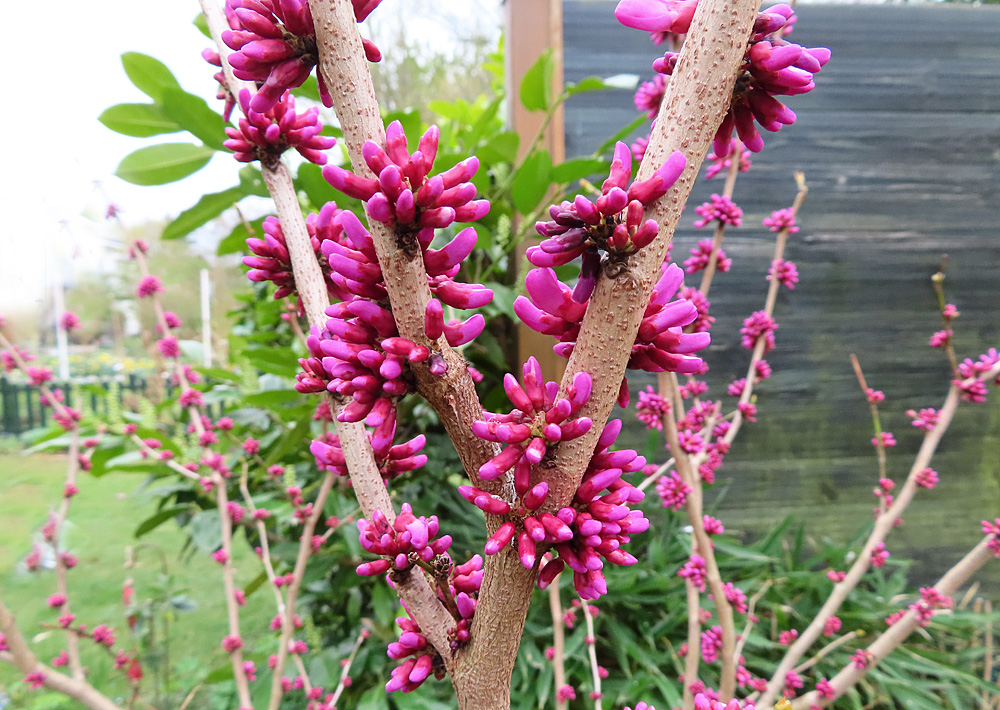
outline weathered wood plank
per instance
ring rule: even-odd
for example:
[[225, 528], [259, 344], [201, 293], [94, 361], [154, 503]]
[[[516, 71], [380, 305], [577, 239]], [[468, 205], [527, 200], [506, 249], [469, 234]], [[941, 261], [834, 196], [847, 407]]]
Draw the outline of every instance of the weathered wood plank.
[[[772, 237], [759, 223], [770, 211], [790, 204], [794, 191], [792, 171], [804, 170], [811, 189], [787, 255], [797, 263], [802, 281], [792, 294], [782, 293], [776, 311], [778, 348], [769, 358], [776, 375], [760, 387], [760, 422], [748, 428], [720, 473], [728, 492], [719, 502], [728, 526], [754, 533], [790, 512], [809, 522], [811, 534], [845, 539], [870, 516], [876, 472], [868, 414], [847, 357], [859, 354], [871, 385], [885, 391], [884, 423], [901, 444], [889, 454], [892, 476], [902, 477], [921, 439], [904, 415], [905, 409], [940, 405], [948, 381], [943, 355], [926, 347], [929, 334], [941, 327], [929, 281], [944, 252], [950, 255], [946, 292], [963, 313], [956, 325], [959, 352], [974, 357], [1000, 340], [1000, 6], [800, 6], [795, 41], [832, 47], [834, 60], [817, 76], [817, 91], [788, 100], [800, 121], [776, 134], [765, 134], [765, 150], [754, 158], [754, 169], [737, 183], [735, 198], [745, 206], [744, 226], [728, 234], [725, 246], [735, 271], [718, 276], [711, 298], [719, 336], [709, 352], [713, 383], [743, 376], [748, 356], [734, 336], [745, 316], [763, 306]], [[978, 538], [978, 520], [1000, 511], [1000, 398], [993, 392], [991, 404], [962, 407], [934, 465], [943, 479], [941, 488], [918, 497], [905, 528], [892, 534], [888, 547], [922, 560], [913, 573], [920, 582], [937, 576]], [[615, 2], [565, 2], [565, 79], [629, 72], [648, 80], [657, 51], [641, 33], [616, 26], [611, 16]], [[587, 153], [636, 116], [630, 90], [575, 96], [566, 110], [567, 156]], [[673, 257], [681, 262], [698, 239], [710, 236], [692, 228], [693, 208], [678, 231]], [[643, 448], [648, 434], [635, 422], [625, 431], [630, 445]], [[722, 184], [700, 181], [691, 198], [697, 205]], [[633, 391], [654, 381], [640, 374], [630, 377]], [[1000, 572], [993, 568], [986, 579], [999, 581]], [[709, 395], [725, 398], [718, 384]]]

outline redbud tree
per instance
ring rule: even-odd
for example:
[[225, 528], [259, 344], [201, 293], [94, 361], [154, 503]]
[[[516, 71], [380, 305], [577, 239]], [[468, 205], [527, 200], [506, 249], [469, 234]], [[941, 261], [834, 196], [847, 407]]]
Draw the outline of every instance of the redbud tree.
[[[509, 708], [512, 675], [532, 595], [545, 588], [558, 609], [558, 579], [569, 577], [586, 620], [595, 705], [600, 708], [602, 674], [594, 653], [593, 602], [615, 594], [615, 566], [643, 565], [627, 546], [651, 525], [638, 506], [653, 483], [664, 506], [685, 512], [692, 531], [680, 575], [684, 596], [662, 600], [687, 614], [680, 705], [698, 710], [829, 706], [914, 631], [954, 603], [951, 596], [987, 559], [1000, 554], [1000, 522], [983, 521], [984, 539], [940, 581], [891, 617], [889, 629], [852, 655], [838, 672], [804, 687], [805, 657], [820, 637], [839, 633], [838, 611], [870, 566], [881, 567], [889, 555], [884, 539], [918, 489], [936, 485], [930, 460], [960, 401], [981, 401], [1000, 373], [996, 349], [960, 363], [950, 346], [949, 325], [957, 313], [941, 301], [945, 330], [934, 337], [952, 360], [953, 380], [943, 407], [913, 415], [926, 439], [900, 488], [884, 472], [885, 451], [896, 441], [878, 426], [879, 394], [859, 377], [874, 418], [880, 475], [875, 527], [849, 569], [827, 573], [834, 588], [806, 628], [780, 634], [787, 650], [775, 666], [751, 672], [744, 645], [756, 618], [746, 593], [722, 576], [713, 541], [724, 525], [704, 512], [703, 485], [711, 483], [740, 427], [758, 416], [753, 387], [771, 374], [763, 356], [775, 346], [774, 309], [778, 288], [794, 289], [799, 273], [783, 252], [806, 191], [802, 178], [796, 201], [764, 222], [778, 236], [764, 308], [747, 317], [739, 336], [749, 353], [747, 376], [728, 385], [734, 408], [705, 398], [703, 353], [712, 339], [708, 295], [714, 276], [732, 265], [721, 247], [726, 227], [739, 226], [743, 213], [732, 201], [732, 182], [764, 144], [759, 128], [774, 132], [796, 121], [781, 97], [809, 92], [831, 52], [797, 45], [787, 37], [796, 18], [787, 4], [761, 10], [750, 0], [621, 0], [616, 19], [675, 47], [653, 64], [658, 78], [641, 89], [635, 104], [654, 119], [648, 139], [614, 145], [607, 176], [543, 211], [511, 311], [525, 326], [555, 339], [554, 352], [567, 360], [561, 380], [547, 381], [535, 357], [502, 376], [506, 401], [486, 409], [475, 385], [483, 377], [466, 357], [467, 347], [483, 334], [493, 289], [461, 280], [491, 208], [483, 180], [475, 154], [439, 162], [440, 128], [409, 135], [401, 122], [384, 123], [368, 68], [382, 53], [356, 26], [379, 7], [381, 0], [227, 0], [224, 8], [203, 0], [203, 13], [215, 45], [203, 56], [216, 67], [224, 119], [188, 124], [209, 145], [222, 142], [238, 161], [257, 164], [275, 212], [246, 243], [250, 281], [274, 284], [273, 296], [290, 304], [286, 320], [304, 344], [294, 389], [315, 396], [318, 416], [330, 422], [308, 447], [322, 478], [308, 492], [293, 483], [280, 488], [292, 509], [295, 563], [277, 569], [268, 546], [272, 513], [257, 495], [259, 485], [279, 486], [285, 469], [261, 457], [263, 437], [235, 437], [232, 418], [208, 418], [198, 372], [181, 363], [177, 318], [161, 304], [162, 286], [139, 239], [129, 244], [142, 274], [135, 295], [155, 303], [158, 352], [171, 364], [194, 450], [168, 446], [134, 422], [81, 439], [85, 418], [47, 386], [51, 373], [30, 365], [24, 353], [3, 337], [5, 365], [24, 371], [70, 437], [70, 466], [61, 510], [50, 521], [46, 538], [57, 552], [57, 592], [47, 599], [66, 635], [67, 649], [48, 664], [36, 659], [6, 607], [0, 606], [0, 659], [19, 666], [28, 686], [53, 688], [94, 709], [119, 707], [87, 681], [78, 647], [82, 641], [114, 649], [113, 629], [78, 624], [69, 607], [67, 573], [77, 562], [59, 546], [59, 528], [103, 435], [118, 436], [215, 504], [221, 540], [211, 557], [221, 566], [229, 632], [219, 643], [230, 657], [238, 707], [336, 708], [348, 674], [333, 691], [310, 682], [296, 606], [310, 560], [343, 523], [323, 512], [333, 487], [346, 478], [358, 501], [357, 538], [367, 557], [355, 572], [385, 581], [406, 609], [386, 654], [396, 661], [386, 691], [413, 692], [432, 676], [449, 680], [461, 709]], [[448, 517], [425, 514], [414, 501], [394, 499], [393, 479], [434, 462], [424, 452], [426, 436], [397, 440], [415, 396], [423, 399], [446, 431], [467, 478], [457, 492], [486, 523], [481, 555], [454, 558]], [[278, 643], [265, 671], [243, 655], [249, 630], [239, 624], [247, 593], [233, 584], [233, 530], [255, 532], [265, 576], [276, 597]], [[628, 370], [656, 373], [659, 385], [638, 395], [639, 420], [662, 432], [670, 460], [655, 463], [615, 444], [623, 422], [610, 418], [614, 404], [629, 405]], [[725, 174], [727, 188], [697, 209], [699, 227], [714, 227], [715, 238], [702, 241], [681, 267], [669, 259], [672, 237], [696, 177], [711, 150], [710, 175]], [[343, 198], [305, 216], [284, 153], [293, 148]], [[556, 705], [563, 708], [577, 693], [564, 679], [561, 615], [553, 611]], [[324, 130], [318, 105], [302, 111], [291, 94], [314, 77], [319, 101], [337, 114], [337, 137]], [[115, 662], [136, 688], [143, 677], [135, 657], [120, 650]], [[334, 146], [346, 149], [347, 163], [330, 162]], [[697, 289], [684, 279], [702, 272]]]

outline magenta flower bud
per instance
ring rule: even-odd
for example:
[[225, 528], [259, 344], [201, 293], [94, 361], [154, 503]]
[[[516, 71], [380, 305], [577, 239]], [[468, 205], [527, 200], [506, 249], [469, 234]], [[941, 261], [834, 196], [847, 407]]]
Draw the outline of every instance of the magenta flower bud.
[[521, 533], [518, 538], [518, 555], [522, 565], [527, 569], [533, 569], [536, 558], [536, 549], [535, 540], [527, 533]]
[[530, 510], [534, 510], [540, 507], [544, 502], [548, 494], [548, 482], [542, 481], [533, 487], [523, 498], [523, 505]]
[[465, 321], [460, 321], [454, 320], [444, 325], [444, 334], [450, 346], [457, 347], [472, 341], [485, 329], [485, 318], [480, 314], [475, 314]]
[[[520, 457], [522, 452], [522, 448], [515, 444], [506, 447], [495, 457], [481, 466], [478, 472], [480, 476], [483, 480], [491, 480], [510, 469]], [[485, 438], [477, 433], [480, 438]]]
[[328, 165], [323, 168], [322, 175], [334, 188], [350, 196], [358, 199], [369, 200], [379, 189], [378, 180], [360, 177], [334, 165]]
[[511, 522], [504, 522], [497, 530], [487, 541], [484, 551], [486, 555], [495, 555], [502, 549], [511, 542], [516, 532], [516, 526]]
[[434, 341], [441, 337], [444, 333], [445, 326], [443, 314], [443, 308], [440, 302], [434, 299], [429, 300], [425, 309], [425, 333], [430, 340]]
[[550, 585], [555, 578], [565, 567], [565, 562], [561, 559], [555, 559], [547, 562], [540, 571], [537, 583], [539, 588], [544, 590]]
[[387, 560], [382, 559], [371, 562], [361, 563], [356, 569], [357, 574], [361, 576], [374, 576], [382, 574], [388, 571], [392, 564]]
[[535, 517], [529, 516], [523, 519], [524, 528], [534, 542], [541, 542], [545, 540], [546, 536], [546, 532], [544, 526]]

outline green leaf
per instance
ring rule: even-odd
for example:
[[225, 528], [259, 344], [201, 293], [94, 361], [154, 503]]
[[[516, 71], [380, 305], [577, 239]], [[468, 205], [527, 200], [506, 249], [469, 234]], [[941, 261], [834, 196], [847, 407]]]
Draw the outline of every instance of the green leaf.
[[[217, 248], [217, 256], [234, 253], [242, 253], [247, 251], [246, 240], [252, 236], [244, 224], [241, 222], [236, 225], [231, 233], [221, 240]], [[250, 223], [254, 231], [254, 236], [262, 234], [262, 225], [264, 218], [260, 218]]]
[[552, 181], [558, 183], [572, 183], [583, 178], [596, 174], [602, 174], [608, 172], [609, 164], [604, 160], [588, 158], [575, 158], [552, 168], [551, 173]]
[[242, 198], [244, 194], [243, 190], [237, 186], [221, 192], [203, 195], [194, 206], [180, 213], [164, 230], [161, 238], [165, 240], [180, 238], [213, 219], [232, 206]]
[[186, 92], [179, 88], [165, 88], [161, 102], [163, 110], [166, 115], [205, 144], [219, 151], [226, 150], [223, 143], [226, 139], [224, 130], [227, 125], [220, 114], [215, 112], [201, 97]]
[[571, 96], [576, 94], [607, 89], [611, 88], [601, 77], [591, 76], [583, 79], [577, 83], [566, 83], [566, 93]]
[[254, 365], [261, 371], [286, 377], [294, 378], [298, 367], [298, 360], [294, 352], [289, 348], [258, 348], [251, 350], [247, 350], [245, 354], [249, 357]]
[[240, 187], [243, 191], [245, 195], [250, 195], [269, 198], [270, 194], [263, 179], [260, 169], [253, 165], [247, 165], [239, 171]]
[[623, 139], [648, 121], [644, 114], [638, 117], [617, 132], [601, 145], [601, 146], [594, 154], [602, 155], [609, 151], [617, 142]]
[[514, 177], [511, 189], [512, 200], [516, 209], [523, 215], [530, 213], [540, 202], [549, 188], [551, 181], [550, 175], [552, 168], [551, 159], [548, 151], [543, 149], [535, 153], [530, 154], [518, 170]]
[[388, 705], [387, 694], [383, 687], [377, 687], [367, 690], [358, 703], [357, 710], [389, 710]]
[[213, 149], [188, 143], [170, 143], [145, 147], [131, 153], [120, 162], [114, 175], [128, 182], [138, 185], [161, 185], [179, 180], [197, 171], [206, 165], [214, 153]]
[[266, 466], [269, 467], [282, 460], [285, 455], [294, 448], [301, 445], [309, 433], [311, 422], [311, 415], [300, 419], [292, 429], [284, 434], [280, 442], [271, 450], [270, 454], [265, 462]]
[[272, 390], [251, 394], [244, 397], [243, 401], [246, 405], [251, 406], [270, 407], [275, 405], [301, 401], [302, 395], [294, 389], [283, 389], [279, 390]]
[[476, 120], [465, 139], [467, 145], [471, 146], [477, 144], [484, 134], [485, 135], [491, 124], [497, 118], [497, 113], [504, 99], [502, 96], [498, 96], [487, 106]]
[[105, 110], [98, 118], [101, 123], [111, 130], [124, 135], [142, 137], [178, 132], [183, 129], [180, 125], [167, 116], [162, 107], [156, 104], [124, 103], [112, 106]]
[[[312, 163], [302, 163], [298, 169], [295, 183], [298, 189], [305, 193], [313, 207], [318, 210], [328, 201], [340, 194], [322, 177], [322, 168]], [[336, 200], [339, 207], [341, 200]]]
[[520, 88], [520, 96], [523, 106], [530, 111], [543, 111], [548, 109], [552, 103], [552, 83], [554, 72], [554, 64], [552, 48], [545, 50], [523, 77]]
[[185, 505], [183, 506], [175, 506], [161, 510], [138, 525], [133, 534], [137, 539], [155, 529], [165, 522], [174, 518], [183, 513], [190, 511], [190, 506]]
[[515, 132], [502, 132], [493, 136], [481, 147], [476, 152], [477, 156], [484, 165], [490, 165], [503, 162], [514, 163], [519, 145], [520, 138]]
[[396, 111], [385, 114], [383, 118], [384, 123], [387, 127], [392, 121], [399, 121], [403, 127], [404, 133], [412, 144], [408, 150], [415, 150], [417, 141], [421, 135], [422, 123], [419, 111], [415, 110], [405, 111]]
[[212, 39], [210, 31], [204, 14], [199, 12], [196, 16], [193, 21], [194, 26], [204, 35], [208, 38]]
[[137, 88], [158, 103], [163, 101], [164, 94], [167, 89], [181, 89], [180, 85], [167, 66], [153, 57], [137, 52], [126, 52], [121, 55], [122, 65], [128, 77]]

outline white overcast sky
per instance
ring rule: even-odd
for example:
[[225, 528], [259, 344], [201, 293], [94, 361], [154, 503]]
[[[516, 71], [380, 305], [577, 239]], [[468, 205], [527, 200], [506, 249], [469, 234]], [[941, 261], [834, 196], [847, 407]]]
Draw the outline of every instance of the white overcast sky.
[[[186, 90], [214, 100], [213, 71], [199, 55], [210, 42], [191, 24], [199, 8], [196, 0], [177, 0], [155, 3], [144, 0], [103, 0], [94, 4], [73, 0], [51, 0], [43, 5], [31, 3], [4, 3], [5, 19], [10, 30], [4, 38], [7, 82], [0, 124], [4, 137], [3, 228], [0, 232], [0, 314], [24, 311], [43, 299], [51, 276], [51, 265], [61, 258], [72, 260], [77, 269], [93, 268], [107, 253], [101, 246], [103, 198], [94, 191], [93, 180], [101, 181], [129, 224], [173, 216], [194, 203], [201, 194], [235, 185], [238, 164], [218, 154], [207, 168], [178, 183], [159, 187], [137, 187], [112, 177], [120, 158], [142, 145], [186, 139], [180, 134], [141, 139], [114, 134], [96, 120], [105, 108], [116, 103], [149, 101], [126, 78], [119, 59], [123, 51], [138, 51], [157, 57], [170, 67]], [[395, 11], [405, 1], [408, 11], [418, 13], [421, 5], [449, 10], [459, 16], [468, 5], [465, 0], [386, 0], [377, 12]], [[440, 31], [424, 35], [441, 37]]]

